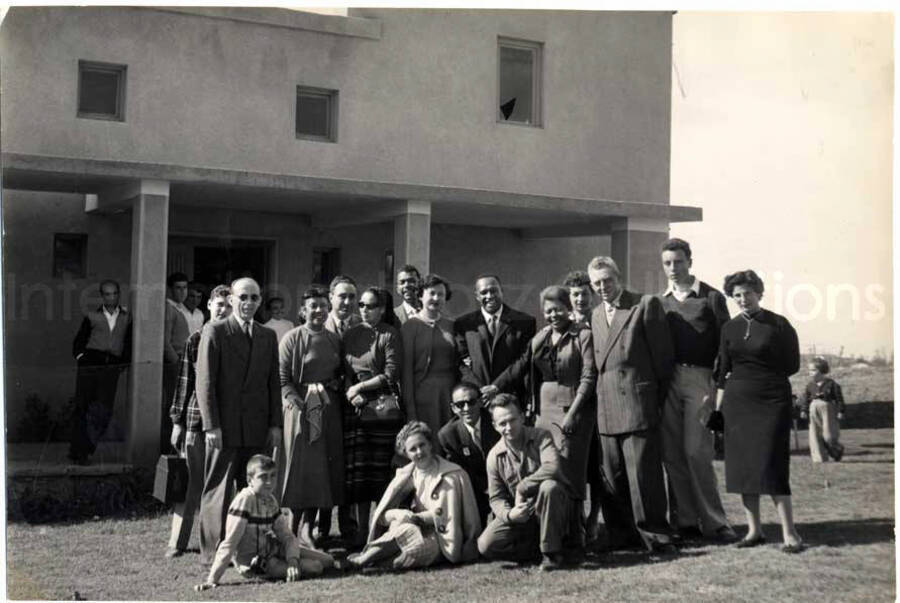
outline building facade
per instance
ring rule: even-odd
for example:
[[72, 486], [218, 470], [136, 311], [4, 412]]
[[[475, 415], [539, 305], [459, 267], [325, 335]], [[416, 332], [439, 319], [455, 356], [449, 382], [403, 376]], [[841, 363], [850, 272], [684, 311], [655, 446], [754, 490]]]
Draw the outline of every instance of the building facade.
[[124, 283], [123, 302], [136, 313], [133, 361], [116, 413], [133, 462], [147, 462], [157, 455], [155, 430], [140, 429], [159, 420], [165, 275], [178, 269], [209, 285], [251, 273], [268, 293], [284, 296], [293, 314], [303, 288], [341, 271], [363, 284], [391, 283], [395, 267], [408, 263], [440, 273], [459, 286], [449, 308], [454, 315], [475, 308], [470, 286], [478, 273], [499, 273], [511, 304], [537, 314], [537, 292], [600, 253], [615, 257], [632, 289], [653, 291], [661, 285], [657, 251], [672, 221], [700, 220], [700, 209], [669, 204], [670, 111], [672, 20], [671, 12], [583, 12], [350, 9], [345, 17], [280, 9], [123, 7], [22, 7], [10, 9], [0, 31], [4, 248], [7, 428], [13, 438], [31, 393], [59, 408], [71, 395], [75, 377], [70, 345], [83, 310], [99, 303], [97, 282], [112, 277]]

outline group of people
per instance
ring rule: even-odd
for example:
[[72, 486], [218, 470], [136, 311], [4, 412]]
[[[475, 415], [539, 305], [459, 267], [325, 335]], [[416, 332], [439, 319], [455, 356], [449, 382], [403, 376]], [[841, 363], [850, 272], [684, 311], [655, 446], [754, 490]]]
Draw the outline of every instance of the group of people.
[[[782, 526], [783, 551], [796, 554], [805, 548], [793, 522], [789, 473], [792, 397], [788, 377], [800, 369], [798, 335], [786, 318], [760, 307], [764, 284], [752, 269], [727, 276], [723, 293], [693, 276], [690, 245], [672, 238], [661, 247], [661, 262], [669, 284], [661, 295], [643, 295], [624, 289], [615, 260], [602, 255], [539, 294], [539, 309], [547, 325], [505, 303], [500, 277], [487, 273], [474, 281], [479, 309], [451, 321], [444, 308], [452, 293], [449, 281], [405, 265], [397, 275], [398, 306], [385, 288], [358, 289], [352, 278], [338, 275], [327, 289], [313, 285], [303, 294], [299, 325], [275, 331], [253, 319], [262, 301], [259, 285], [250, 277], [216, 287], [208, 297], [209, 322], [186, 339], [170, 410], [172, 445], [185, 453], [190, 477], [187, 500], [176, 507], [166, 556], [178, 556], [187, 548], [193, 516], [199, 504], [201, 558], [212, 566], [206, 586], [216, 583], [229, 559], [248, 572], [253, 559], [279, 559], [260, 573], [292, 579], [321, 571], [334, 561], [321, 550], [337, 508], [340, 536], [355, 553], [347, 559], [352, 566], [424, 567], [440, 560], [458, 563], [478, 558], [536, 560], [548, 571], [580, 560], [587, 542], [597, 539], [601, 512], [609, 549], [640, 546], [653, 553], [676, 554], [678, 542], [703, 538], [744, 548], [762, 544], [759, 496], [771, 495]], [[713, 431], [724, 431], [726, 491], [741, 494], [749, 532], [739, 539], [725, 515], [713, 467]], [[825, 420], [835, 415], [817, 404], [833, 404], [841, 390], [814, 377], [810, 411]], [[843, 449], [829, 432], [821, 449], [838, 460]], [[741, 312], [731, 319], [724, 296], [735, 300]], [[283, 323], [284, 301], [268, 306]]]

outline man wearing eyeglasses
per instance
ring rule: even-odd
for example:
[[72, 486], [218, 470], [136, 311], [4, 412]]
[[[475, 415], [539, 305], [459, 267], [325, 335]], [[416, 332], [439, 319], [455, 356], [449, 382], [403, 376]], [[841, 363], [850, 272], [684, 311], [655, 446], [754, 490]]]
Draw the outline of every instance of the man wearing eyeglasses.
[[490, 509], [487, 487], [486, 456], [499, 439], [499, 435], [493, 427], [491, 416], [483, 406], [478, 386], [468, 382], [461, 382], [452, 389], [451, 408], [455, 416], [438, 432], [438, 439], [446, 459], [463, 467], [468, 474], [472, 483], [483, 526], [487, 524], [487, 519]]
[[274, 332], [252, 320], [261, 300], [259, 285], [252, 278], [240, 278], [232, 283], [230, 301], [233, 311], [231, 316], [223, 320], [209, 323], [202, 332], [197, 359], [196, 380], [196, 396], [201, 415], [206, 447], [204, 485], [200, 506], [200, 527], [201, 559], [203, 563], [211, 563], [224, 532], [227, 509], [237, 489], [246, 486], [245, 464], [252, 455], [270, 450], [282, 440], [282, 417], [277, 338]]

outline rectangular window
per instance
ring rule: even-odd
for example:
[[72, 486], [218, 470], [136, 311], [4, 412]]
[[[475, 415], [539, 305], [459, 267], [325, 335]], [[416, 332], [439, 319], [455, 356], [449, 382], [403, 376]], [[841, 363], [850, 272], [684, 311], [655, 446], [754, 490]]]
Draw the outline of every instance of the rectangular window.
[[542, 43], [535, 42], [498, 38], [499, 56], [499, 93], [497, 113], [497, 121], [536, 126], [541, 126], [542, 56]]
[[338, 91], [298, 86], [296, 104], [296, 137], [304, 139], [333, 142], [337, 141], [337, 123]]
[[55, 233], [53, 251], [53, 278], [85, 278], [86, 272], [87, 234], [69, 233]]
[[83, 118], [125, 121], [125, 106], [126, 66], [113, 64], [85, 61], [79, 60], [78, 98], [78, 109], [77, 116]]
[[340, 248], [313, 248], [312, 280], [313, 284], [319, 284], [327, 287], [332, 279], [340, 273]]

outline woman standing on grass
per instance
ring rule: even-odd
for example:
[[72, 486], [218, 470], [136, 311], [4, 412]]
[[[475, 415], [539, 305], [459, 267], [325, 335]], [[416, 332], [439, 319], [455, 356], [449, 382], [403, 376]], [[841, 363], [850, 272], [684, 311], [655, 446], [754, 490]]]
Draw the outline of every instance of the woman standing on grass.
[[[302, 311], [305, 324], [288, 332], [282, 340], [279, 349], [279, 364], [284, 416], [284, 451], [279, 467], [281, 506], [290, 508], [292, 513], [292, 529], [304, 545], [313, 546], [312, 525], [318, 509], [328, 509], [344, 503], [344, 467], [341, 405], [345, 403], [343, 381], [345, 370], [340, 337], [323, 328], [330, 309], [327, 290], [313, 286], [302, 295]], [[319, 525], [320, 534], [327, 535], [330, 525]]]
[[725, 279], [724, 292], [739, 305], [741, 313], [723, 326], [721, 335], [716, 410], [723, 413], [725, 432], [725, 467], [727, 491], [741, 494], [748, 525], [748, 534], [735, 545], [739, 548], [755, 547], [766, 542], [761, 530], [759, 503], [760, 495], [767, 494], [772, 496], [782, 526], [784, 553], [798, 553], [804, 548], [793, 521], [789, 473], [792, 400], [789, 376], [798, 371], [800, 359], [797, 334], [786, 318], [761, 308], [759, 303], [764, 290], [763, 282], [753, 270], [745, 270], [730, 275]]
[[380, 498], [391, 478], [391, 462], [394, 456], [394, 441], [403, 424], [399, 411], [379, 416], [367, 408], [381, 400], [391, 400], [396, 404], [402, 354], [398, 321], [394, 313], [391, 294], [383, 289], [371, 287], [362, 292], [359, 303], [362, 322], [350, 328], [344, 335], [345, 360], [350, 371], [350, 384], [345, 395], [353, 410], [346, 411], [344, 438], [346, 496], [347, 504], [358, 504], [358, 522], [361, 534], [364, 538], [369, 522], [371, 504]]

